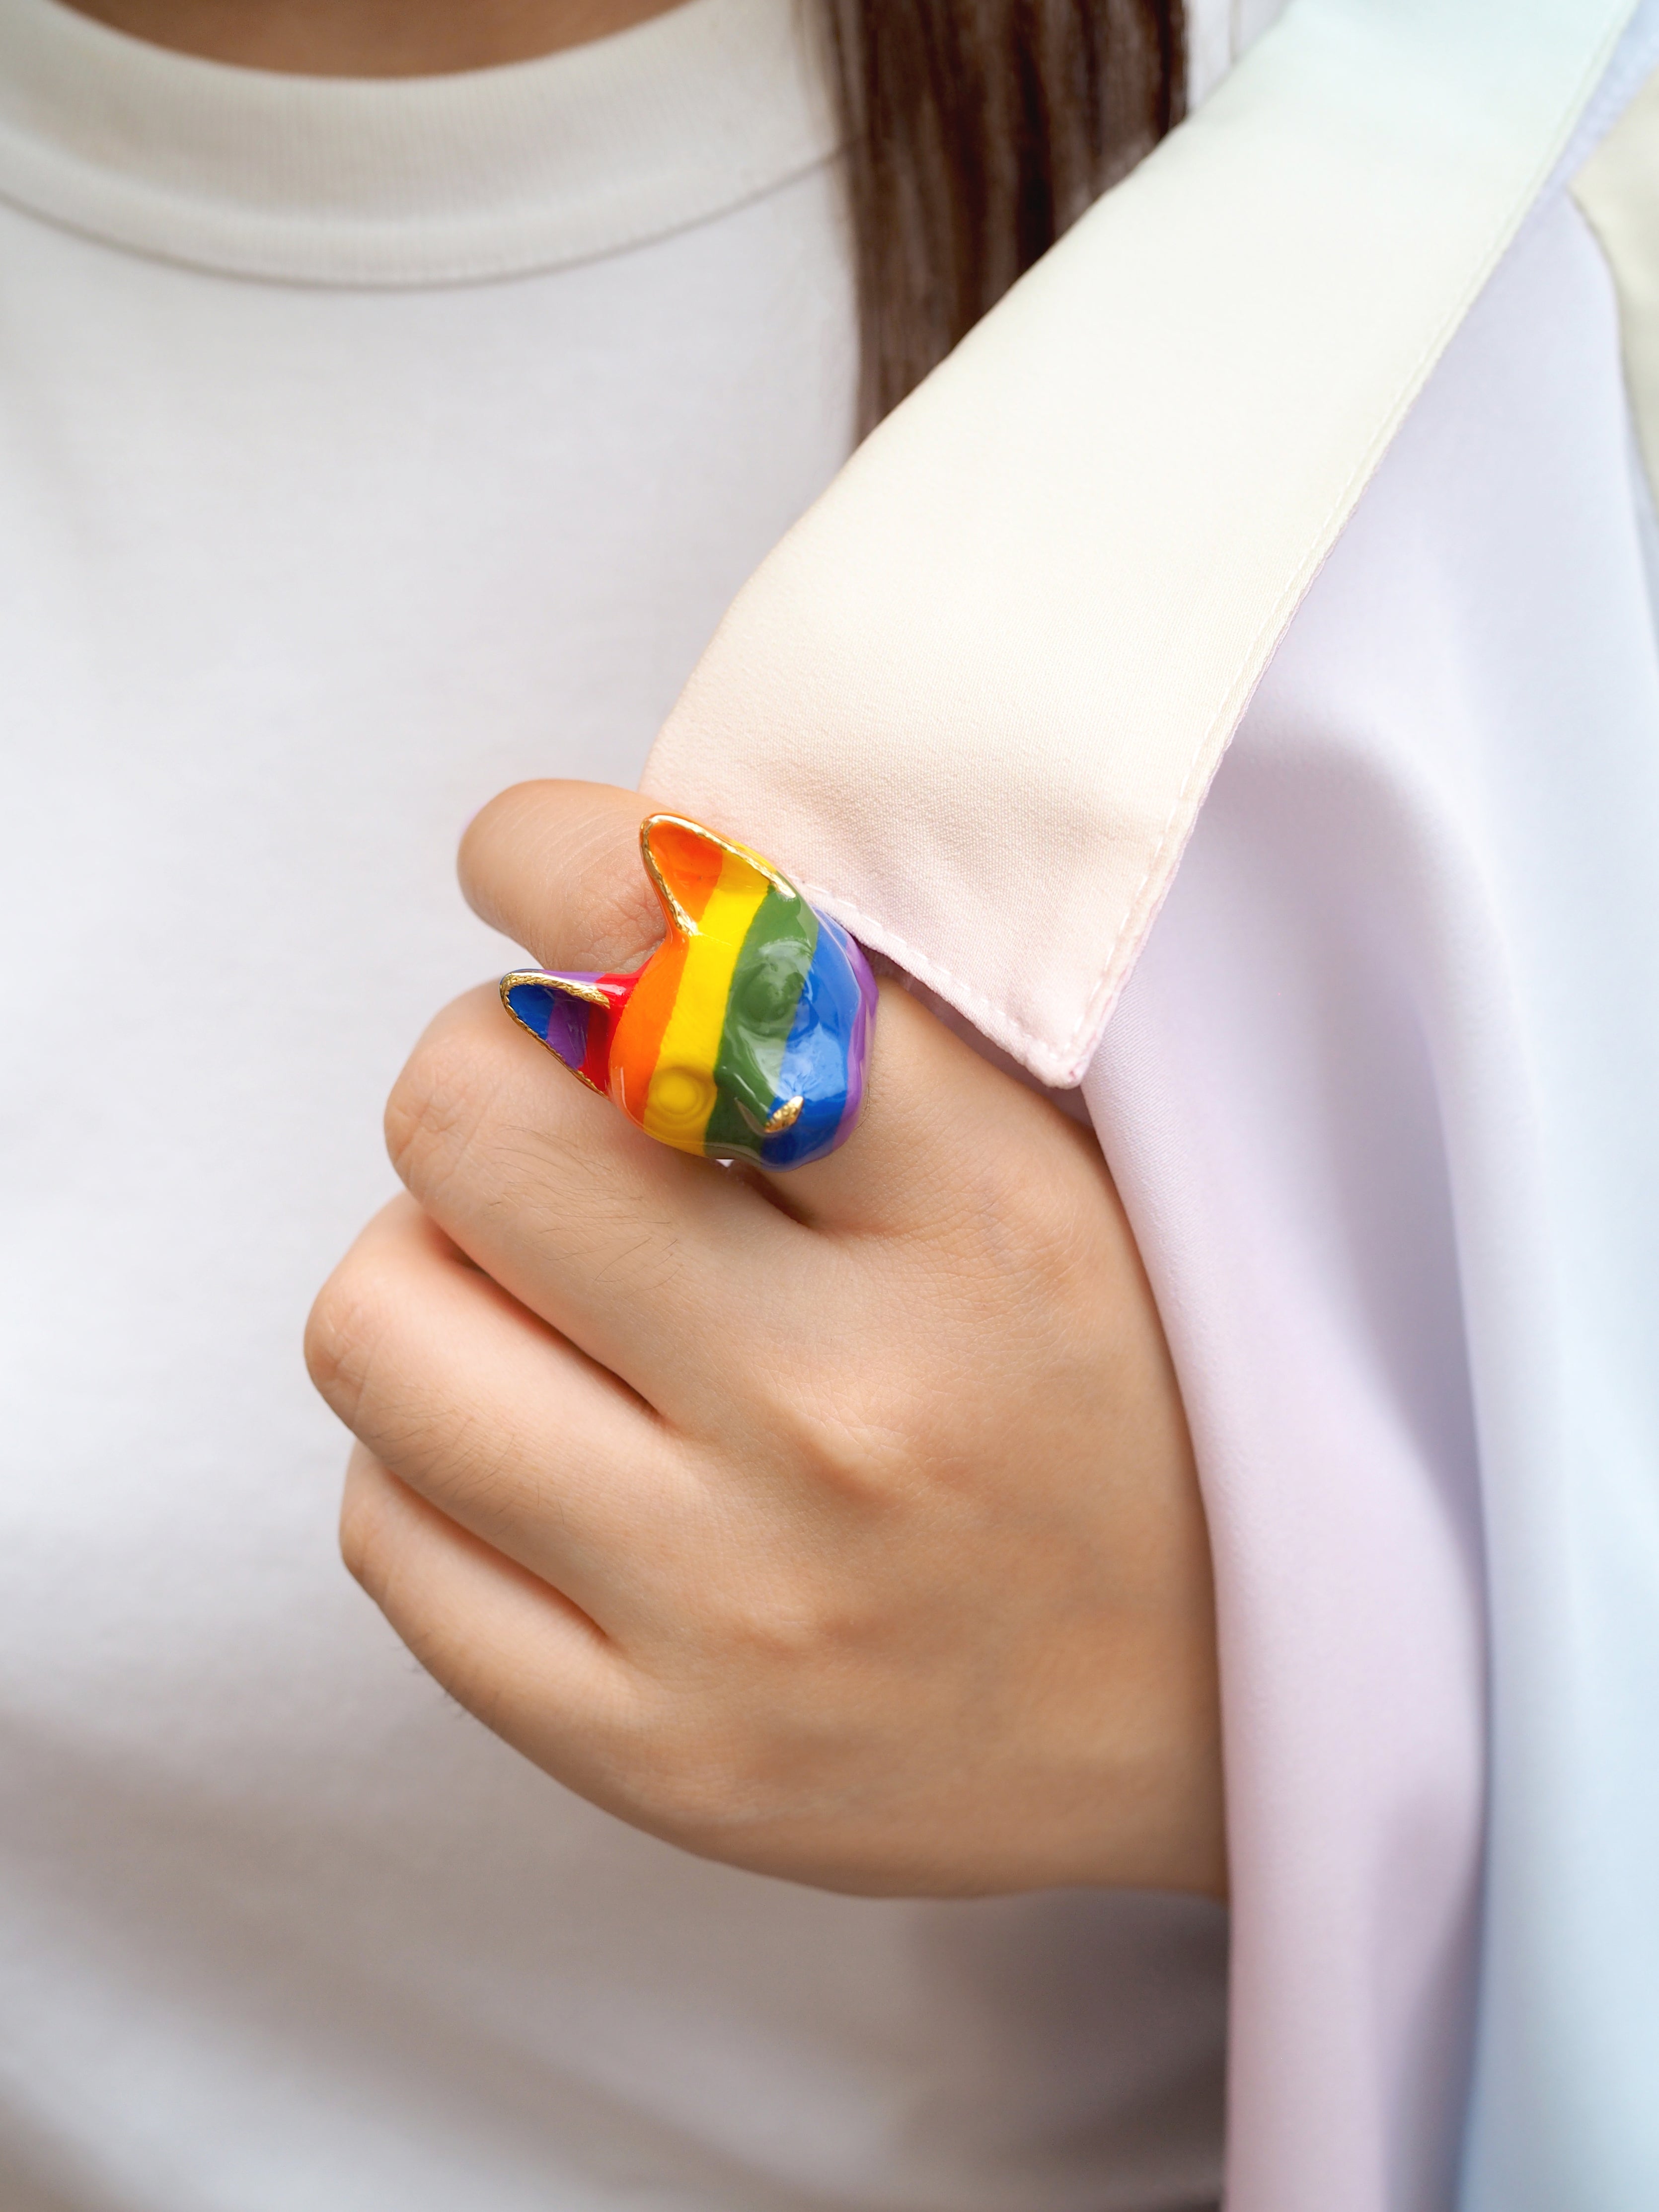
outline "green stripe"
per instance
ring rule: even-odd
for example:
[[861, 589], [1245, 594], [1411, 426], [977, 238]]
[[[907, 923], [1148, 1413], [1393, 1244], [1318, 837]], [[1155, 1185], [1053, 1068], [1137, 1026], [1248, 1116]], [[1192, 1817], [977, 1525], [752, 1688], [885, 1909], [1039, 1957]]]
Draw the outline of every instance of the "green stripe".
[[[819, 934], [817, 917], [804, 900], [769, 890], [747, 931], [734, 968], [714, 1073], [718, 1096], [703, 1139], [706, 1152], [757, 1151], [759, 1131], [776, 1100], [784, 1051]], [[754, 1123], [745, 1121], [739, 1104], [754, 1115]]]

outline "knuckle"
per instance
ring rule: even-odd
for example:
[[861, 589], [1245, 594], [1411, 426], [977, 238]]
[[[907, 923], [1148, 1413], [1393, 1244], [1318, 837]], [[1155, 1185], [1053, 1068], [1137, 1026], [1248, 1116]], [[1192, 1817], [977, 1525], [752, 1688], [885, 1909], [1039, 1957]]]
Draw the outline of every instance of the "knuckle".
[[478, 1058], [453, 1034], [429, 1036], [417, 1046], [394, 1085], [384, 1114], [386, 1146], [394, 1169], [408, 1188], [418, 1194], [431, 1192], [453, 1173], [471, 1146], [489, 1099], [480, 1081]]
[[775, 1576], [763, 1581], [750, 1576], [714, 1624], [725, 1666], [733, 1671], [780, 1681], [810, 1667], [833, 1635], [832, 1618], [818, 1590], [799, 1586], [781, 1587]]
[[307, 1370], [315, 1387], [328, 1403], [349, 1425], [362, 1395], [384, 1325], [380, 1292], [374, 1276], [354, 1255], [341, 1264], [319, 1293], [310, 1312], [305, 1334], [304, 1352]]
[[948, 1395], [943, 1402], [931, 1368], [903, 1358], [869, 1358], [854, 1370], [831, 1370], [799, 1384], [787, 1402], [793, 1442], [819, 1493], [873, 1510], [910, 1495], [951, 1410]]
[[307, 1367], [316, 1388], [348, 1427], [366, 1438], [387, 1466], [441, 1485], [446, 1492], [460, 1501], [491, 1504], [521, 1484], [511, 1430], [471, 1401], [453, 1394], [431, 1364], [428, 1341], [399, 1284], [387, 1269], [364, 1260], [345, 1262], [320, 1294], [307, 1324], [305, 1344]]
[[[889, 1546], [904, 1511], [882, 1506], [872, 1513], [860, 1501], [850, 1513], [840, 1499], [826, 1496], [817, 1468], [810, 1468], [802, 1486], [807, 1541], [778, 1546], [767, 1528], [754, 1532], [726, 1565], [706, 1577], [700, 1599], [702, 1649], [710, 1690], [724, 1699], [733, 1683], [748, 1683], [799, 1713], [806, 1713], [848, 1664], [858, 1664], [883, 1645], [891, 1629], [893, 1572]], [[758, 1729], [763, 1709], [750, 1717]]]
[[779, 1693], [809, 1712], [821, 1698], [826, 1683], [837, 1678], [849, 1666], [856, 1668], [884, 1644], [890, 1624], [884, 1601], [885, 1586], [876, 1571], [865, 1577], [763, 1597], [749, 1606], [732, 1629], [732, 1640], [738, 1647], [744, 1668], [773, 1683]]
[[379, 1487], [362, 1480], [355, 1469], [348, 1477], [342, 1500], [338, 1529], [339, 1553], [349, 1572], [370, 1597], [379, 1601], [388, 1582], [386, 1516]]

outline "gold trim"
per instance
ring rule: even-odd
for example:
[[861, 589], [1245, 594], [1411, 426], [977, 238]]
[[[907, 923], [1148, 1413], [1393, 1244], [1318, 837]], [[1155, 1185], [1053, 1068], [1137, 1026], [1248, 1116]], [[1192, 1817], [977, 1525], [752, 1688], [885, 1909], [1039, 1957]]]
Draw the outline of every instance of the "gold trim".
[[546, 985], [566, 994], [603, 1007], [610, 1004], [605, 994], [595, 985], [584, 983], [574, 978], [547, 971], [517, 970], [502, 978], [501, 988], [504, 993], [511, 983], [534, 982]]
[[799, 1118], [805, 1104], [804, 1096], [798, 1095], [777, 1107], [766, 1121], [763, 1133], [766, 1135], [781, 1133], [793, 1127]]
[[781, 896], [799, 900], [803, 895], [781, 872], [753, 849], [726, 837], [691, 818], [661, 811], [644, 817], [640, 827], [640, 842], [642, 860], [672, 926], [683, 938], [700, 933], [697, 924], [689, 915], [665, 879], [650, 848], [650, 832], [659, 824], [688, 830], [752, 866]]
[[609, 1095], [578, 1068], [574, 1067], [516, 1012], [510, 1001], [510, 990], [514, 985], [528, 983], [540, 984], [588, 1003], [608, 1008], [610, 1003], [605, 994], [595, 987], [544, 971], [515, 969], [501, 977], [499, 989], [501, 1001], [511, 1019], [547, 1051], [567, 1073], [595, 1094], [603, 1097]]

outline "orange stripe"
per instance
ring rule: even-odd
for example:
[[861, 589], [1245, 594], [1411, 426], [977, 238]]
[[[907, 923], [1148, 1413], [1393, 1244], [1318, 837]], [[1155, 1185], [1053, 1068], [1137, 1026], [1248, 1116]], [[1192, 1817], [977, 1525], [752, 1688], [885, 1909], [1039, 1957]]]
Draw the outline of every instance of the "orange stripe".
[[671, 823], [660, 823], [651, 833], [651, 852], [661, 873], [692, 921], [699, 921], [720, 877], [726, 857], [724, 848], [708, 838], [677, 828]]
[[635, 1121], [642, 1123], [649, 1090], [663, 1038], [678, 994], [686, 953], [685, 940], [672, 939], [653, 954], [642, 972], [620, 1018], [611, 1047], [610, 1091], [614, 1101]]
[[[611, 1043], [610, 1092], [615, 1101], [630, 1117], [643, 1126], [651, 1079], [680, 987], [687, 949], [685, 940], [675, 937], [671, 925], [669, 937], [647, 963], [616, 1025]], [[665, 823], [652, 831], [652, 854], [663, 876], [693, 924], [700, 921], [719, 882], [726, 857], [722, 847]]]

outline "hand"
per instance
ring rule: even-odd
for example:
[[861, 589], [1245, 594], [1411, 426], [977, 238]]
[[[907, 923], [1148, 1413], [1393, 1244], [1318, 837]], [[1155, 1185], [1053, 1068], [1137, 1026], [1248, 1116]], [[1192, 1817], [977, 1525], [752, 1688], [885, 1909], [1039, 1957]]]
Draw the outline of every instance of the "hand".
[[[659, 1146], [563, 1073], [483, 988], [441, 1014], [415, 1052], [387, 1109], [389, 1150], [409, 1193], [374, 1220], [319, 1297], [307, 1346], [317, 1386], [362, 1441], [349, 1470], [342, 1533], [346, 1561], [416, 1655], [461, 1703], [559, 1781], [642, 1828], [713, 1858], [836, 1890], [956, 1895], [1073, 1883], [1220, 1889], [1225, 1882], [1212, 1605], [1206, 1538], [1181, 1405], [1155, 1309], [1113, 1185], [1091, 1134], [970, 1049], [897, 987], [884, 985], [864, 1120], [842, 1151], [784, 1176], [715, 1165]], [[539, 783], [507, 792], [468, 831], [461, 873], [473, 906], [550, 967], [632, 968], [661, 933], [635, 847], [642, 800], [602, 787]]]

